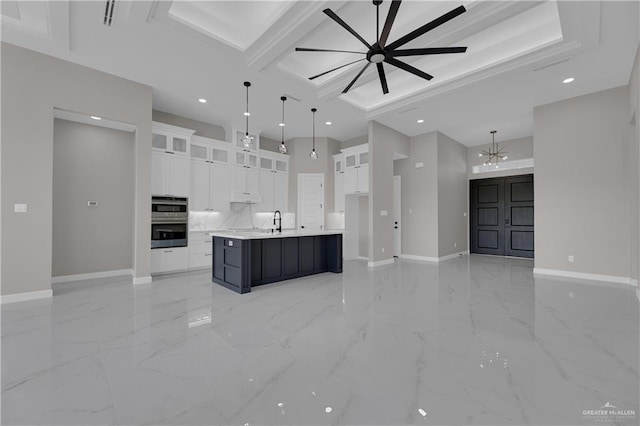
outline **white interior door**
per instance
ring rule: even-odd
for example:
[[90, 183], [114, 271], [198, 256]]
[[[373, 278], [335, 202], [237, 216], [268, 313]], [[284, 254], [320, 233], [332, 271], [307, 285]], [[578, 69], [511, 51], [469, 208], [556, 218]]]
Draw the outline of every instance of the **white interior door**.
[[324, 174], [298, 174], [298, 228], [306, 230], [324, 230]]
[[393, 210], [394, 232], [394, 257], [400, 257], [401, 253], [401, 176], [393, 176]]

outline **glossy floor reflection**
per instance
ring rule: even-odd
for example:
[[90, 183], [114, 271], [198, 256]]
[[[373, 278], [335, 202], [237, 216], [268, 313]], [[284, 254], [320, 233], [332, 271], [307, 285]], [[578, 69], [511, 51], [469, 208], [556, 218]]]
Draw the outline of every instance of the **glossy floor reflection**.
[[130, 278], [95, 280], [55, 285], [53, 301], [2, 306], [2, 424], [197, 424], [386, 425], [423, 424], [544, 425], [638, 424], [639, 379], [638, 368], [638, 301], [630, 288], [532, 278], [533, 261], [471, 255], [437, 265], [406, 261], [370, 270], [360, 261], [346, 262], [344, 274], [329, 273], [255, 288], [252, 293], [240, 295], [210, 283], [209, 272], [181, 274], [156, 278], [152, 285], [132, 287]]

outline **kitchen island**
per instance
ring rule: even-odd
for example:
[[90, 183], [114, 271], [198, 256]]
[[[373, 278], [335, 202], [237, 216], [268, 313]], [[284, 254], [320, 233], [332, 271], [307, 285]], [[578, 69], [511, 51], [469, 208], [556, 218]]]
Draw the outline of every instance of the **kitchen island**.
[[274, 232], [218, 231], [211, 232], [213, 248], [212, 281], [239, 293], [251, 292], [251, 287], [325, 272], [341, 273], [343, 261], [342, 256], [342, 231], [295, 231]]

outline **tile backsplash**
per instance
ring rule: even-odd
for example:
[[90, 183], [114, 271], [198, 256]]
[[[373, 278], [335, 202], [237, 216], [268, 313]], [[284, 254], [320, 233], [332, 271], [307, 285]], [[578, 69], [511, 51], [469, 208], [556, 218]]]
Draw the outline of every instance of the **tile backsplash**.
[[[264, 229], [269, 229], [273, 227], [273, 212], [252, 212], [255, 205], [243, 203], [231, 203], [230, 211], [226, 212], [201, 212], [191, 211], [189, 214], [189, 231], [206, 230], [247, 229], [259, 228]], [[282, 213], [282, 229], [295, 229], [295, 213]]]

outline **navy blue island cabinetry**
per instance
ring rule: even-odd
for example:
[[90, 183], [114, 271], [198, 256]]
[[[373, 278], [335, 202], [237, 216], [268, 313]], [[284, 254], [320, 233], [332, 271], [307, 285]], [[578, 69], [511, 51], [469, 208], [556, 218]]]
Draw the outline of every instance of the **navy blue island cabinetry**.
[[248, 233], [214, 233], [212, 238], [213, 250], [212, 281], [239, 293], [251, 292], [251, 287], [325, 272], [341, 273], [343, 264], [342, 253], [342, 234], [327, 232], [313, 234], [290, 231], [280, 234]]

